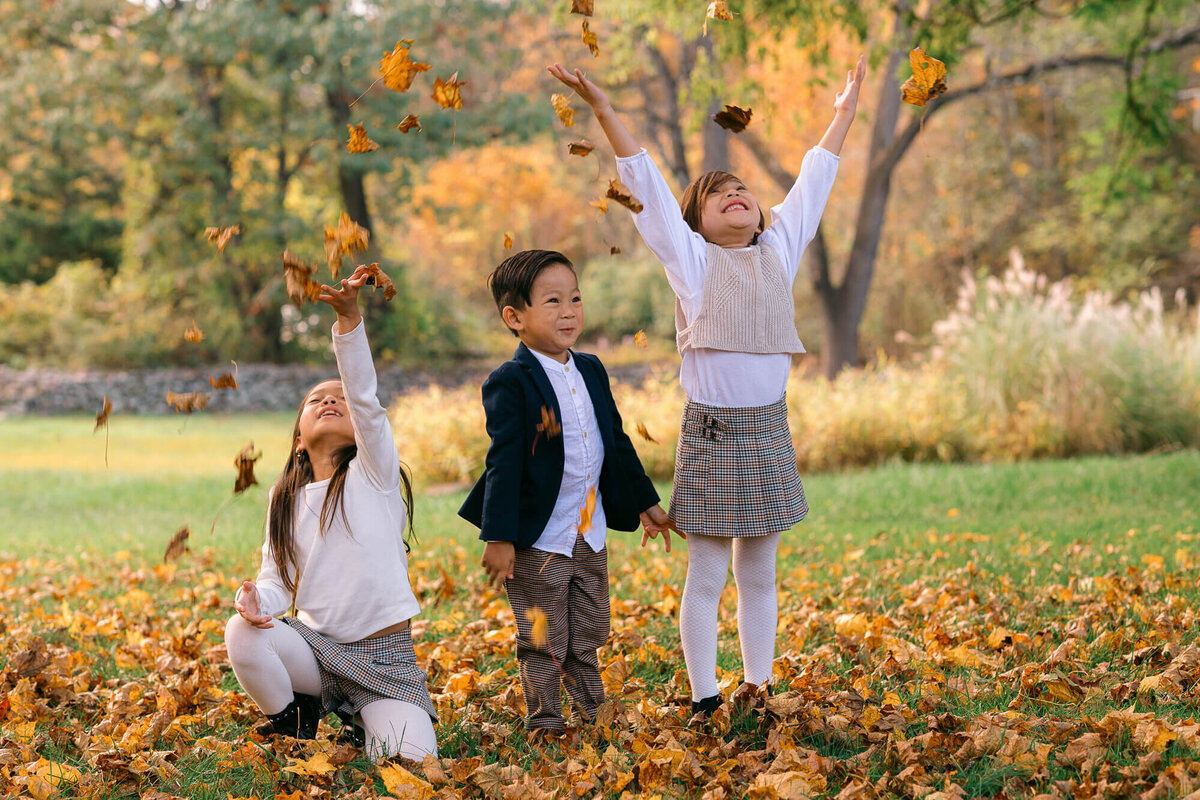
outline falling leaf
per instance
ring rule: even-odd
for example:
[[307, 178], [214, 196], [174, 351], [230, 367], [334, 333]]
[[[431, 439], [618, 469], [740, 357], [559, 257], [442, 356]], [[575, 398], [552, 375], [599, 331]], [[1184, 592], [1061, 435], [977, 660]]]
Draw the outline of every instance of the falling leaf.
[[385, 52], [380, 64], [380, 73], [383, 77], [386, 86], [398, 92], [404, 92], [408, 90], [417, 74], [431, 69], [430, 65], [410, 60], [409, 49], [415, 40], [402, 40], [397, 42], [395, 49], [391, 52]]
[[752, 117], [752, 109], [744, 109], [731, 105], [725, 105], [723, 110], [715, 114], [711, 119], [718, 125], [734, 133], [739, 133], [747, 127]]
[[402, 133], [406, 134], [415, 127], [419, 133], [422, 129], [418, 116], [413, 114], [407, 114], [397, 126]]
[[113, 406], [107, 395], [104, 395], [101, 411], [96, 414], [96, 418], [94, 432], [102, 427], [107, 427], [109, 416], [113, 408]]
[[709, 4], [706, 13], [706, 18], [702, 29], [703, 35], [707, 36], [707, 25], [709, 19], [717, 19], [725, 21], [733, 21], [733, 14], [729, 9], [726, 0], [713, 0]]
[[210, 242], [216, 244], [218, 252], [222, 252], [232, 236], [240, 234], [240, 225], [234, 225], [229, 227], [209, 227], [205, 229], [204, 234]]
[[317, 270], [317, 264], [307, 265], [300, 261], [290, 249], [286, 249], [283, 254], [284, 275], [287, 294], [294, 304], [299, 307], [307, 300], [314, 303], [321, 292], [321, 285], [310, 278]]
[[374, 262], [366, 266], [368, 274], [366, 285], [373, 285], [384, 292], [384, 301], [390, 301], [395, 297], [397, 290], [393, 282], [383, 271], [379, 266], [378, 262]]
[[548, 438], [555, 437], [561, 433], [561, 427], [557, 422], [554, 410], [544, 405], [541, 408], [542, 423], [539, 424], [538, 430], [545, 433]]
[[347, 213], [341, 212], [336, 227], [324, 226], [324, 246], [332, 281], [337, 279], [343, 257], [366, 250], [369, 246], [370, 232], [364, 227], [353, 221]]
[[651, 436], [648, 431], [646, 425], [642, 422], [637, 422], [636, 429], [639, 435], [644, 439], [652, 443], [658, 443], [658, 441]]
[[594, 485], [589, 490], [585, 504], [580, 510], [580, 522], [577, 528], [578, 533], [582, 535], [591, 530], [592, 524], [592, 516], [594, 512], [596, 499], [596, 489]]
[[590, 201], [589, 205], [596, 208], [600, 214], [607, 214], [608, 210], [608, 200], [603, 198], [596, 200]]
[[238, 390], [237, 373], [238, 367], [236, 362], [231, 362], [234, 366], [234, 371], [232, 374], [227, 372], [215, 379], [209, 375], [210, 386], [215, 390], [229, 389]]
[[524, 616], [532, 625], [530, 638], [533, 644], [537, 648], [545, 648], [548, 644], [548, 620], [544, 611], [539, 606], [534, 606], [525, 610]]
[[622, 252], [621, 248], [617, 245], [611, 245], [610, 248], [610, 256], [619, 254]]
[[648, 347], [648, 338], [644, 330], [639, 330], [634, 335], [634, 342], [637, 347], [644, 349]]
[[581, 40], [589, 49], [594, 58], [599, 56], [598, 38], [595, 33], [591, 32], [588, 20], [582, 20], [582, 29]]
[[568, 98], [561, 94], [556, 93], [551, 96], [552, 104], [558, 117], [566, 127], [572, 127], [574, 123], [573, 119], [574, 109], [570, 107]]
[[189, 527], [185, 525], [176, 531], [168, 544], [162, 561], [166, 563], [181, 556], [188, 551], [187, 541], [191, 533]]
[[184, 337], [187, 342], [197, 343], [203, 340], [203, 333], [196, 324], [194, 319], [191, 326], [184, 331]]
[[569, 154], [584, 157], [591, 153], [595, 146], [589, 141], [585, 139], [577, 142], [572, 142], [568, 143], [568, 150]]
[[434, 87], [431, 97], [441, 108], [446, 109], [461, 110], [463, 103], [461, 92], [461, 87], [466, 85], [466, 81], [458, 82], [458, 72], [455, 72], [449, 79], [444, 81], [441, 77], [436, 78]]
[[640, 213], [643, 209], [643, 204], [633, 197], [629, 189], [618, 179], [611, 179], [606, 193], [606, 197], [614, 200], [620, 204], [628, 208], [635, 213]]
[[205, 409], [212, 394], [198, 392], [190, 393], [177, 393], [166, 391], [166, 404], [174, 406], [176, 413], [189, 413]]
[[253, 442], [251, 442], [239, 452], [235, 459], [234, 464], [237, 469], [237, 474], [233, 494], [239, 494], [251, 486], [258, 483], [254, 474], [254, 463], [262, 457], [262, 451], [255, 453]]
[[369, 138], [362, 123], [355, 125], [346, 124], [350, 135], [346, 146], [348, 151], [353, 154], [358, 154], [370, 152], [379, 148], [379, 144]]
[[947, 73], [944, 63], [925, 54], [922, 48], [918, 47], [908, 53], [913, 74], [902, 86], [902, 98], [904, 102], [923, 107], [932, 99], [946, 92], [948, 88], [944, 80]]
[[571, 14], [581, 14], [585, 16], [592, 16], [594, 12], [594, 0], [572, 0]]
[[505, 232], [504, 237], [504, 247], [506, 251], [511, 250], [514, 241], [511, 233]]

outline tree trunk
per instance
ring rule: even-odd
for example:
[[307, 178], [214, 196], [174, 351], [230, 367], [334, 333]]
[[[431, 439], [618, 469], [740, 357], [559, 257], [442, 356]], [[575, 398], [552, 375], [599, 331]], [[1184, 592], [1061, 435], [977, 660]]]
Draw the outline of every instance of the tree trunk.
[[[371, 245], [374, 246], [374, 233], [365, 190], [364, 173], [349, 166], [344, 155], [339, 153], [337, 168], [339, 190], [346, 212], [353, 221], [365, 228], [371, 233]], [[349, 123], [350, 115], [350, 104], [355, 96], [341, 89], [336, 90], [328, 89], [326, 93], [327, 104], [338, 130]]]

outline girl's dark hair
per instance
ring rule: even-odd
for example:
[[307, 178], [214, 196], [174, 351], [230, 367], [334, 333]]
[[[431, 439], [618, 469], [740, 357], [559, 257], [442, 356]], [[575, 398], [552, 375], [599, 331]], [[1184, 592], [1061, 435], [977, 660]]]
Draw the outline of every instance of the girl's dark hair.
[[[703, 203], [708, 196], [718, 192], [722, 186], [731, 181], [743, 183], [738, 177], [725, 171], [716, 170], [705, 173], [688, 185], [683, 194], [680, 204], [683, 217], [685, 221], [693, 231], [700, 233], [700, 220]], [[766, 228], [765, 216], [760, 205], [759, 209], [760, 217], [759, 227], [750, 244], [757, 244], [758, 235]]]
[[[297, 452], [294, 445], [299, 436], [300, 419], [309, 395], [319, 382], [306, 392], [295, 421], [288, 458], [280, 476], [274, 485], [272, 498], [268, 512], [268, 534], [271, 554], [278, 567], [285, 589], [294, 596], [298, 588], [297, 580], [293, 576], [293, 567], [297, 566], [293, 550], [295, 500], [305, 485], [313, 481], [312, 465], [306, 451]], [[345, 482], [349, 464], [357, 456], [357, 444], [350, 444], [333, 452], [334, 468], [322, 507], [319, 524], [321, 535], [325, 533], [329, 519], [335, 513], [339, 513], [348, 528], [344, 505]], [[407, 534], [404, 539], [406, 553], [410, 551], [410, 542], [416, 540], [413, 524], [414, 506], [410, 476], [402, 463], [400, 470], [403, 498], [407, 511]]]
[[[531, 288], [538, 274], [545, 269], [556, 264], [561, 264], [574, 271], [574, 266], [566, 256], [559, 252], [546, 250], [525, 250], [511, 256], [500, 263], [490, 275], [487, 282], [499, 311], [503, 314], [503, 309], [508, 305], [520, 310], [527, 308], [531, 301]], [[520, 335], [509, 327], [510, 332], [515, 336]]]

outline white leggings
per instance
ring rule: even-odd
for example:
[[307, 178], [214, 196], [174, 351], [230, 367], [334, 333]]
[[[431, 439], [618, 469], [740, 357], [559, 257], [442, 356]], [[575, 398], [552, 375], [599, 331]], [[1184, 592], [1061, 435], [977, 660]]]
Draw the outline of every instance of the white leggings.
[[[276, 621], [273, 627], [265, 629], [255, 628], [238, 615], [227, 622], [225, 638], [229, 659], [239, 683], [266, 715], [283, 711], [297, 693], [320, 697], [322, 688], [317, 660], [308, 644], [300, 634], [282, 622]], [[360, 712], [361, 722], [365, 730], [369, 756], [376, 761], [396, 754], [419, 762], [426, 754], [437, 754], [436, 736], [430, 716], [416, 704], [393, 699], [383, 699], [367, 704]]]
[[756, 685], [770, 682], [774, 655], [778, 610], [775, 576], [776, 551], [780, 534], [740, 538], [694, 535], [688, 537], [688, 570], [680, 609], [680, 634], [693, 700], [697, 701], [719, 694], [716, 678], [716, 663], [718, 647], [718, 614], [721, 594], [726, 582], [732, 543], [733, 568], [738, 600], [737, 622], [742, 654], [745, 681]]

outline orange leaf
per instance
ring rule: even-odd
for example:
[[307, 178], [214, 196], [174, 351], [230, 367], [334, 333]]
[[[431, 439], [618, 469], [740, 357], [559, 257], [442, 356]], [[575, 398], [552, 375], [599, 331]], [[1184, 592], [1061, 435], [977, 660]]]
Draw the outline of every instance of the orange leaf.
[[584, 157], [588, 155], [594, 149], [594, 145], [585, 139], [577, 142], [572, 142], [568, 144], [568, 150], [569, 154]]
[[407, 134], [414, 126], [419, 133], [422, 129], [418, 116], [413, 114], [407, 114], [397, 126], [402, 133]]
[[396, 295], [397, 290], [394, 284], [391, 280], [382, 270], [377, 261], [365, 266], [367, 266], [369, 276], [365, 285], [373, 285], [383, 291], [385, 301], [390, 301]]
[[282, 769], [302, 776], [319, 776], [327, 774], [337, 769], [335, 765], [331, 763], [329, 754], [324, 752], [318, 752], [307, 760], [289, 757], [289, 764]]
[[185, 330], [184, 337], [188, 342], [197, 343], [203, 339], [203, 332], [199, 329], [194, 320], [193, 321], [191, 327]]
[[305, 300], [315, 302], [321, 291], [321, 285], [310, 278], [317, 270], [316, 264], [307, 265], [300, 261], [290, 249], [285, 249], [283, 256], [284, 273], [286, 289], [288, 296], [297, 307], [301, 306]]
[[348, 151], [353, 154], [358, 154], [370, 152], [379, 148], [379, 144], [369, 138], [362, 123], [359, 123], [355, 126], [347, 124], [350, 135], [346, 146]]
[[166, 404], [173, 405], [177, 413], [186, 413], [190, 414], [194, 411], [205, 409], [210, 398], [211, 394], [197, 392], [191, 393], [174, 393], [168, 390], [166, 393]]
[[707, 9], [705, 22], [702, 29], [703, 35], [707, 36], [707, 23], [709, 19], [717, 19], [725, 21], [733, 21], [733, 14], [728, 8], [728, 3], [724, 0], [713, 0], [709, 4]]
[[902, 98], [904, 102], [923, 107], [932, 99], [946, 92], [948, 88], [944, 80], [947, 73], [944, 63], [925, 54], [922, 48], [918, 47], [910, 51], [910, 64], [914, 75], [902, 85]]
[[187, 542], [191, 532], [189, 527], [185, 525], [176, 531], [167, 546], [163, 560], [166, 563], [181, 556], [188, 551]]
[[104, 395], [102, 407], [102, 410], [96, 414], [96, 420], [93, 433], [103, 427], [107, 427], [109, 416], [113, 408], [113, 406], [107, 395]]
[[561, 427], [557, 422], [554, 410], [543, 405], [541, 409], [542, 423], [539, 425], [538, 430], [544, 432], [548, 438], [556, 436], [561, 433]]
[[582, 21], [582, 29], [581, 40], [589, 49], [594, 58], [599, 56], [598, 38], [596, 34], [590, 31], [589, 23], [586, 19]]
[[628, 208], [635, 213], [640, 213], [643, 209], [643, 204], [633, 197], [629, 189], [618, 179], [611, 179], [606, 193], [606, 197], [614, 200], [620, 204]]
[[596, 499], [596, 489], [593, 485], [589, 490], [585, 505], [580, 510], [580, 522], [577, 528], [579, 534], [585, 534], [592, 528], [592, 516], [594, 512]]
[[385, 85], [389, 88], [399, 92], [408, 91], [417, 73], [429, 70], [431, 65], [418, 62], [411, 61], [409, 57], [409, 49], [414, 40], [403, 40], [397, 42], [395, 49], [391, 53], [385, 52], [380, 64], [380, 72], [384, 78]]
[[556, 93], [551, 96], [552, 104], [558, 117], [565, 127], [572, 127], [574, 123], [573, 119], [574, 109], [570, 107], [569, 100], [567, 97], [561, 94]]
[[440, 77], [436, 78], [433, 92], [431, 96], [441, 108], [446, 109], [461, 110], [463, 103], [461, 92], [461, 87], [466, 85], [466, 81], [458, 82], [458, 72], [455, 72], [449, 79], [444, 81]]
[[648, 338], [644, 331], [645, 330], [638, 330], [634, 336], [634, 342], [637, 347], [644, 349], [648, 347]]
[[539, 606], [534, 606], [525, 610], [524, 615], [527, 621], [532, 622], [531, 636], [531, 640], [534, 646], [538, 648], [543, 648], [547, 646], [548, 642], [548, 621], [545, 613]]
[[229, 389], [238, 390], [238, 384], [236, 376], [237, 370], [237, 362], [231, 362], [234, 366], [234, 373], [225, 373], [215, 379], [211, 375], [209, 378], [210, 385], [214, 390]]
[[752, 109], [743, 109], [737, 106], [725, 105], [724, 110], [714, 115], [711, 119], [718, 125], [734, 133], [739, 133], [747, 127], [752, 117]]
[[608, 210], [608, 204], [607, 199], [597, 199], [599, 200], [590, 201], [589, 205], [590, 205], [596, 208], [600, 214], [606, 214]]
[[228, 227], [209, 227], [205, 229], [204, 234], [209, 241], [217, 245], [218, 252], [222, 252], [224, 248], [232, 236], [240, 234], [240, 226], [236, 225]]
[[506, 251], [512, 250], [513, 242], [513, 237], [511, 233], [505, 232], [504, 237], [504, 247]]
[[639, 435], [644, 439], [652, 443], [658, 443], [649, 433], [646, 426], [643, 422], [637, 422], [636, 429]]
[[572, 0], [571, 14], [581, 14], [585, 16], [592, 16], [594, 12], [594, 0]]
[[344, 211], [340, 216], [336, 228], [324, 225], [325, 247], [326, 256], [332, 279], [336, 279], [343, 257], [361, 251], [365, 251], [369, 245], [370, 234], [367, 229], [353, 221]]
[[255, 453], [253, 442], [251, 442], [239, 452], [235, 459], [234, 464], [238, 472], [233, 491], [235, 495], [258, 483], [254, 474], [254, 463], [262, 457], [262, 452]]

